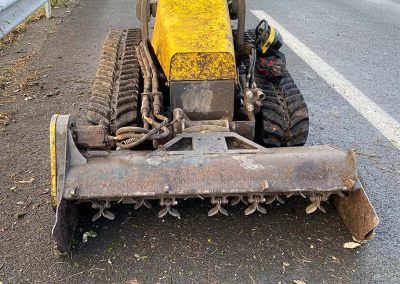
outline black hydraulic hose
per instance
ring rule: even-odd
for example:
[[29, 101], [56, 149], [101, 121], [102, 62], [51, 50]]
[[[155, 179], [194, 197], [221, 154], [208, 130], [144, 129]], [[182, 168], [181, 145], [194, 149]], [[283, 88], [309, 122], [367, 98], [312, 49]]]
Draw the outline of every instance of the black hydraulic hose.
[[148, 46], [148, 42], [146, 41], [142, 41], [144, 42], [141, 42], [142, 49], [144, 50], [144, 55], [146, 58], [152, 73], [152, 84], [153, 106], [153, 115], [158, 119], [162, 121], [168, 120], [168, 118], [161, 114], [161, 93], [158, 92], [159, 85], [156, 66], [155, 65], [150, 53]]
[[[169, 135], [169, 131], [161, 134], [157, 134], [157, 132], [161, 130], [164, 126], [165, 128], [167, 123], [168, 122], [164, 121], [156, 127], [151, 130], [146, 134], [142, 134], [142, 137], [138, 138], [134, 137], [135, 139], [130, 143], [126, 144], [122, 142], [116, 142], [117, 147], [121, 149], [131, 149], [149, 139], [161, 139]], [[158, 137], [153, 137], [156, 136]]]
[[[144, 82], [144, 90], [141, 96], [141, 107], [140, 111], [144, 124], [144, 128], [132, 127], [124, 127], [117, 130], [117, 136], [113, 139], [117, 141], [116, 146], [120, 149], [131, 149], [147, 140], [159, 140], [167, 137], [171, 133], [167, 125], [169, 120], [164, 116], [160, 114], [161, 106], [161, 99], [158, 90], [159, 85], [158, 80], [156, 67], [149, 52], [147, 39], [141, 42], [136, 48], [136, 54], [143, 74]], [[153, 114], [151, 114], [150, 99], [153, 98]], [[157, 122], [154, 118], [154, 116], [162, 121], [162, 123]], [[149, 131], [149, 125], [150, 125], [154, 128]]]
[[147, 65], [146, 64], [141, 51], [140, 45], [136, 47], [136, 52], [140, 67], [141, 67], [142, 72], [144, 80], [144, 91], [141, 98], [142, 102], [140, 111], [142, 115], [143, 120], [145, 129], [149, 129], [149, 122], [145, 119], [145, 115], [150, 111], [149, 106], [149, 105], [146, 100], [147, 98], [148, 100], [147, 95], [151, 90], [151, 74]]
[[256, 57], [255, 48], [252, 48], [251, 52], [249, 56], [249, 65], [247, 75], [246, 88], [252, 88], [254, 83], [254, 73], [256, 61]]
[[237, 35], [237, 48], [236, 46], [237, 52], [244, 44], [244, 39], [245, 25], [245, 21], [246, 7], [245, 0], [237, 0], [238, 2], [238, 9], [239, 7], [238, 16]]
[[156, 67], [153, 61], [148, 48], [148, 43], [147, 41], [143, 41], [140, 43], [142, 46], [143, 51], [144, 49], [144, 55], [145, 55], [150, 67], [152, 75], [152, 92], [157, 94], [159, 86], [158, 80]]
[[251, 55], [252, 59], [251, 63], [252, 61], [250, 72], [250, 88], [254, 88], [255, 82], [255, 70], [257, 58], [257, 53], [255, 48], [252, 48]]
[[141, 67], [142, 72], [144, 80], [144, 93], [149, 93], [151, 90], [151, 73], [149, 69], [149, 67], [146, 63], [143, 57], [143, 54], [139, 44], [139, 46], [136, 47], [136, 52], [140, 67]]

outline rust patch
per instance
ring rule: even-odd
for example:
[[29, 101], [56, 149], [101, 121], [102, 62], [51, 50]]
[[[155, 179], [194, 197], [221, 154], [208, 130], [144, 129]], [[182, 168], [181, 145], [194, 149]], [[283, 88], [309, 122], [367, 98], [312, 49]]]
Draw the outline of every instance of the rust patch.
[[251, 156], [241, 155], [237, 155], [239, 156], [233, 156], [232, 158], [241, 162], [240, 165], [242, 167], [245, 169], [252, 170], [264, 169], [264, 166], [260, 164], [255, 163], [253, 159], [251, 159]]

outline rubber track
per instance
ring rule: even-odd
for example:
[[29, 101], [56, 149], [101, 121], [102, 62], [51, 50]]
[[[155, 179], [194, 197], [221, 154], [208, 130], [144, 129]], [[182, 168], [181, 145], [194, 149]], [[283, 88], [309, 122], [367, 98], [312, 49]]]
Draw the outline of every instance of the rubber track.
[[275, 82], [267, 82], [260, 73], [256, 75], [256, 80], [258, 87], [262, 89], [266, 96], [263, 102], [263, 106], [261, 114], [262, 122], [262, 143], [267, 146], [271, 147], [294, 146], [301, 146], [305, 144], [308, 136], [309, 118], [307, 106], [302, 95], [287, 70], [285, 70], [284, 75]]
[[276, 87], [278, 91], [278, 95], [284, 100], [286, 113], [289, 119], [287, 127], [285, 130], [286, 137], [282, 142], [284, 146], [302, 146], [306, 143], [308, 135], [309, 129], [309, 119], [308, 108], [303, 96], [289, 73], [285, 67], [282, 77]]
[[99, 65], [96, 75], [95, 81], [92, 88], [92, 93], [89, 103], [87, 117], [90, 122], [94, 124], [102, 124], [108, 127], [111, 133], [114, 133], [118, 128], [128, 124], [134, 124], [137, 118], [137, 110], [139, 91], [139, 82], [140, 70], [134, 47], [140, 43], [141, 37], [141, 33], [140, 29], [121, 30], [117, 29], [113, 29], [109, 31], [102, 49]]
[[[262, 74], [255, 72], [257, 86], [262, 89], [266, 96], [263, 102], [263, 106], [261, 111], [257, 118], [258, 122], [262, 129], [258, 131], [256, 139], [264, 145], [268, 147], [297, 146], [301, 146], [305, 144], [307, 140], [309, 128], [309, 116], [307, 106], [303, 97], [285, 66], [282, 77], [268, 78]], [[244, 36], [245, 42], [252, 43], [255, 41], [255, 30], [248, 30]], [[279, 51], [279, 56], [286, 64], [285, 56]]]

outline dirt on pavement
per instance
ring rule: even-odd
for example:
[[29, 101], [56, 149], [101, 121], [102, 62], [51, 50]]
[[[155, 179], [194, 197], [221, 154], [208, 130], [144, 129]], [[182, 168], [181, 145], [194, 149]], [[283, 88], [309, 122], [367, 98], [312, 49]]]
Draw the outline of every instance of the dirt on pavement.
[[[72, 20], [74, 10], [79, 8], [79, 3], [75, 1], [67, 1], [65, 5], [53, 10], [54, 16], [49, 20], [43, 19], [30, 25], [25, 32], [17, 36], [13, 43], [0, 45], [0, 54], [0, 195], [0, 281], [11, 283], [34, 282], [39, 279], [45, 280], [48, 276], [49, 262], [43, 262], [43, 258], [51, 258], [50, 263], [55, 264], [62, 261], [53, 251], [54, 244], [51, 235], [51, 231], [54, 215], [49, 204], [49, 148], [48, 131], [49, 119], [53, 113], [73, 113], [79, 118], [85, 114], [83, 110], [88, 99], [93, 74], [84, 72], [78, 60], [69, 57], [68, 47], [64, 46], [62, 38], [67, 32], [63, 23]], [[54, 274], [50, 279], [54, 279], [58, 276]], [[68, 40], [74, 41], [71, 34]]]

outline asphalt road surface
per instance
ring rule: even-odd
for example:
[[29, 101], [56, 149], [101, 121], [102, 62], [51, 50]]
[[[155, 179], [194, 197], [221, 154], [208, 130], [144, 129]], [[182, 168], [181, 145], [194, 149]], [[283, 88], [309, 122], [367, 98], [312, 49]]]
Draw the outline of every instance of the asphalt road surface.
[[[210, 205], [205, 202], [191, 200], [179, 206], [181, 220], [171, 218], [157, 219], [157, 209], [134, 211], [131, 207], [123, 206], [113, 209], [118, 214], [115, 221], [101, 220], [93, 224], [87, 218], [80, 223], [77, 238], [90, 229], [98, 234], [84, 244], [78, 240], [70, 256], [57, 257], [51, 232], [54, 216], [49, 203], [48, 124], [52, 113], [70, 113], [83, 121], [102, 43], [109, 27], [128, 28], [137, 26], [134, 0], [88, 0], [55, 9], [55, 19], [37, 21], [11, 45], [0, 45], [0, 279], [0, 283], [277, 283], [292, 283], [295, 279], [309, 283], [400, 283], [400, 231], [399, 218], [400, 149], [395, 145], [400, 133], [383, 134], [378, 122], [374, 126], [330, 84], [293, 51], [287, 46], [282, 47], [287, 55], [288, 67], [307, 101], [311, 115], [311, 130], [308, 145], [329, 144], [341, 148], [355, 148], [358, 154], [359, 168], [369, 196], [381, 220], [375, 239], [354, 250], [344, 249], [343, 244], [352, 238], [331, 206], [326, 213], [306, 214], [304, 210], [307, 203], [300, 199], [289, 199], [286, 205], [270, 205], [267, 215], [244, 216], [242, 207], [228, 208], [232, 216], [208, 218], [206, 213]], [[250, 10], [261, 10], [317, 55], [328, 66], [332, 67], [383, 111], [373, 114], [377, 118], [390, 116], [398, 122], [400, 118], [400, 54], [400, 2], [388, 0], [343, 1], [315, 0], [306, 1], [284, 0], [252, 0], [247, 2], [247, 28], [254, 28], [259, 20]]]

